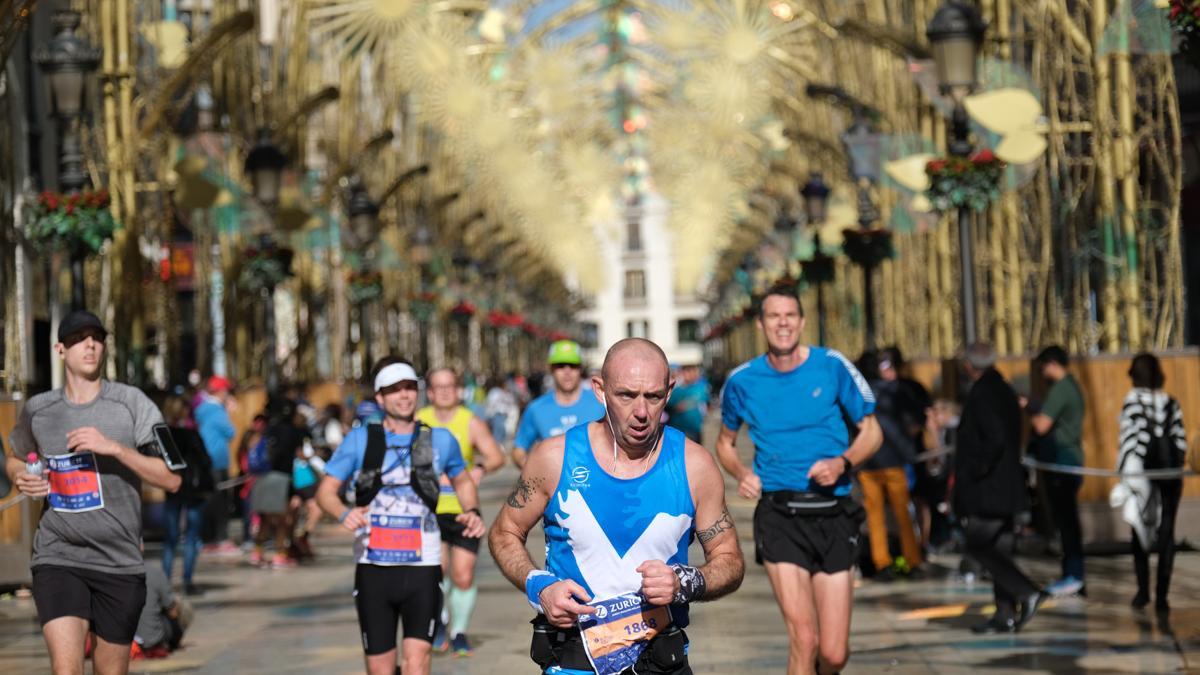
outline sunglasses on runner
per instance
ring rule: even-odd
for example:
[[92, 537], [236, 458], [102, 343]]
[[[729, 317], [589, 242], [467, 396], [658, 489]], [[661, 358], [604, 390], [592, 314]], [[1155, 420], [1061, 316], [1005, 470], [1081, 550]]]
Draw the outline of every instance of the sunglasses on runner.
[[552, 370], [558, 370], [564, 368], [581, 369], [581, 365], [575, 364], [560, 363], [558, 364], [552, 364], [551, 367]]
[[101, 331], [93, 329], [88, 329], [73, 333], [65, 337], [62, 342], [65, 348], [69, 348], [85, 340], [90, 337], [98, 343], [103, 344], [107, 335]]

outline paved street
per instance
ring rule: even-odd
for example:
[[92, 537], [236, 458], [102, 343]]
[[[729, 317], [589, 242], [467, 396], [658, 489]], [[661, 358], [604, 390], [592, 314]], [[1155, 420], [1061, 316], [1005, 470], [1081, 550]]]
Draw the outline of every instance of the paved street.
[[[984, 669], [989, 672], [1180, 672], [1189, 666], [1200, 670], [1200, 555], [1190, 552], [1179, 555], [1173, 591], [1172, 629], [1126, 606], [1133, 593], [1130, 558], [1122, 556], [1089, 558], [1089, 598], [1051, 602], [1020, 637], [977, 637], [965, 630], [988, 611], [990, 586], [965, 584], [948, 578], [880, 585], [867, 582], [857, 591], [852, 639], [853, 657], [846, 673], [965, 673]], [[135, 662], [133, 672], [350, 674], [361, 672], [361, 654], [350, 592], [352, 580], [348, 535], [327, 525], [318, 539], [320, 562], [296, 570], [264, 571], [203, 557], [197, 579], [206, 592], [196, 602], [196, 619], [182, 650], [166, 660]], [[751, 564], [743, 587], [730, 598], [696, 609], [691, 629], [693, 668], [698, 673], [782, 673], [787, 660], [782, 624], [762, 568]], [[529, 610], [485, 554], [481, 557], [479, 603], [470, 634], [477, 649], [473, 658], [435, 657], [433, 672], [444, 675], [532, 673], [527, 655]], [[30, 598], [0, 599], [0, 673], [48, 673], [47, 661]], [[485, 482], [486, 515], [491, 519], [516, 471], [508, 469]], [[747, 554], [752, 554], [749, 524], [751, 504], [735, 500], [733, 510]], [[1050, 580], [1057, 563], [1049, 559], [1025, 560], [1037, 580]], [[935, 560], [944, 571], [958, 565], [956, 555]], [[541, 551], [540, 536], [530, 550]]]

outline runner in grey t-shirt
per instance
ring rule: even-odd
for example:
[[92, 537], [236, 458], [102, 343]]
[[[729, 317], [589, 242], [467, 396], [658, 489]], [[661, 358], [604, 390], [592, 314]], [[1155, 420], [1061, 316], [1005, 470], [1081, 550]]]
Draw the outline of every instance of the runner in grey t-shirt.
[[[127, 673], [130, 647], [146, 595], [143, 561], [139, 546], [141, 535], [141, 485], [143, 481], [172, 492], [178, 489], [181, 479], [170, 471], [154, 448], [153, 426], [163, 421], [157, 409], [139, 390], [101, 379], [106, 331], [96, 316], [84, 311], [74, 311], [60, 322], [56, 350], [65, 364], [65, 387], [36, 396], [25, 404], [10, 439], [13, 453], [4, 464], [8, 476], [25, 496], [47, 500], [34, 540], [33, 561], [33, 594], [55, 672], [82, 672], [85, 640], [90, 626], [98, 638], [94, 657], [97, 673]], [[49, 470], [45, 477], [26, 474], [25, 457], [36, 452]]]

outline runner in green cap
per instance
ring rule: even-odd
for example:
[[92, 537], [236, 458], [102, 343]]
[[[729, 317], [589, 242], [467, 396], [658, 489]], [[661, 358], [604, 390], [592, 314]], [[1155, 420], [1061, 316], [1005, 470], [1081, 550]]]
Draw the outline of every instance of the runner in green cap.
[[590, 389], [584, 390], [581, 386], [583, 375], [583, 360], [579, 344], [570, 340], [558, 340], [551, 345], [548, 355], [548, 364], [551, 369], [554, 382], [554, 389], [531, 402], [526, 408], [521, 418], [513, 444], [513, 461], [519, 467], [523, 467], [528, 452], [540, 441], [565, 434], [570, 428], [600, 419], [604, 414], [604, 407], [599, 403]]

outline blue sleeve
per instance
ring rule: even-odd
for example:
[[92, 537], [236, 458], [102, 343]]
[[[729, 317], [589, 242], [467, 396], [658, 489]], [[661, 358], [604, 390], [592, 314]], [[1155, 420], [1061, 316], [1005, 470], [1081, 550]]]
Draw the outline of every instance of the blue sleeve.
[[365, 451], [366, 427], [360, 427], [350, 431], [325, 466], [325, 474], [345, 482], [360, 468]]
[[535, 420], [534, 420], [536, 408], [532, 403], [526, 410], [520, 419], [518, 427], [513, 443], [513, 447], [528, 451], [536, 442], [540, 440]]
[[732, 378], [727, 380], [721, 394], [721, 402], [722, 422], [726, 428], [735, 431], [740, 429], [744, 420], [740, 390]]
[[875, 398], [867, 381], [853, 364], [843, 355], [835, 350], [829, 350], [829, 356], [834, 360], [830, 365], [837, 383], [838, 401], [842, 408], [854, 423], [858, 423], [866, 416], [874, 413], [875, 407]]
[[228, 441], [233, 439], [236, 434], [236, 429], [232, 423], [227, 410], [223, 407], [219, 409], [217, 418], [220, 425], [219, 429], [221, 433]]
[[462, 456], [459, 444], [453, 435], [447, 431], [441, 428], [433, 430], [432, 442], [442, 465], [440, 473], [445, 473], [449, 478], [454, 478], [467, 469]]

